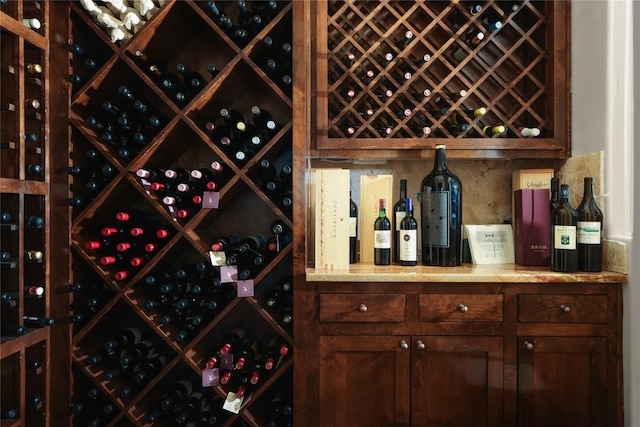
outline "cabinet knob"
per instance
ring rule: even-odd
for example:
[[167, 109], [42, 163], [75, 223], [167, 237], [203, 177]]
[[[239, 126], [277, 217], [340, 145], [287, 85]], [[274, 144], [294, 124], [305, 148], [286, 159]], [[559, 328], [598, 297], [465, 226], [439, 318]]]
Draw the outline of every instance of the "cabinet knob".
[[560, 308], [563, 313], [567, 313], [571, 312], [571, 310], [570, 306], [561, 305]]
[[405, 350], [409, 349], [409, 346], [407, 342], [403, 340], [401, 340], [399, 346], [400, 348]]
[[460, 312], [464, 313], [468, 312], [469, 308], [465, 305], [463, 304], [459, 304], [458, 307], [457, 307]]
[[417, 340], [416, 343], [416, 347], [420, 350], [424, 350], [426, 347], [425, 343], [420, 340]]
[[359, 303], [358, 310], [361, 312], [366, 312], [368, 311], [368, 307], [363, 303], [361, 303], [360, 305]]
[[524, 341], [523, 343], [523, 347], [528, 350], [532, 350], [534, 349], [534, 345], [530, 342], [528, 341]]

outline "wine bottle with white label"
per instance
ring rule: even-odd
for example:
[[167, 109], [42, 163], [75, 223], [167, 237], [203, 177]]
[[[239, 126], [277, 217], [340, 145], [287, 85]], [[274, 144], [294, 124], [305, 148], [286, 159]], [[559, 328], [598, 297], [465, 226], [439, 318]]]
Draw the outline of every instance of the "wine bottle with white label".
[[569, 186], [563, 183], [560, 187], [560, 204], [551, 214], [551, 270], [561, 272], [576, 272], [578, 269], [577, 232], [578, 212], [569, 205]]
[[391, 224], [386, 215], [386, 199], [379, 199], [379, 214], [374, 223], [374, 263], [377, 265], [391, 265]]
[[349, 264], [357, 263], [357, 254], [358, 250], [357, 243], [358, 221], [358, 207], [351, 197], [350, 193], [350, 204], [349, 227], [350, 246], [349, 255]]
[[398, 246], [399, 260], [400, 264], [404, 266], [413, 266], [417, 265], [417, 250], [418, 246], [417, 241], [418, 225], [413, 213], [413, 204], [411, 198], [406, 198], [405, 203], [406, 212], [404, 217], [401, 221], [399, 227], [399, 237], [397, 245]]
[[394, 205], [393, 228], [394, 232], [393, 237], [393, 248], [394, 246], [393, 262], [399, 262], [400, 258], [400, 248], [399, 244], [400, 240], [400, 223], [404, 218], [406, 214], [406, 208], [405, 201], [407, 197], [407, 179], [400, 179], [400, 194], [399, 198]]
[[577, 209], [578, 214], [577, 233], [578, 257], [578, 270], [583, 271], [594, 272], [601, 271], [602, 267], [603, 246], [602, 243], [602, 233], [603, 215], [595, 200], [593, 192], [593, 177], [585, 177], [583, 198]]

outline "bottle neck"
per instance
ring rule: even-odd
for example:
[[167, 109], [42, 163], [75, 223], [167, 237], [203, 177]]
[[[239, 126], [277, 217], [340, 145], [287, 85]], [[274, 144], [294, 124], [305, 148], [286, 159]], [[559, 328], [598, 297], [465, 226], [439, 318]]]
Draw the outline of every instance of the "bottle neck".
[[400, 199], [402, 200], [406, 199], [407, 195], [407, 184], [406, 180], [401, 180], [400, 193]]
[[584, 193], [583, 197], [585, 200], [594, 198], [593, 197], [593, 179], [589, 178], [585, 178], [584, 183]]
[[434, 169], [440, 171], [442, 171], [447, 170], [447, 166], [445, 149], [443, 148], [438, 148], [437, 150], [436, 148], [436, 153], [434, 163]]
[[382, 218], [386, 217], [386, 210], [385, 208], [381, 208], [379, 211], [379, 217]]

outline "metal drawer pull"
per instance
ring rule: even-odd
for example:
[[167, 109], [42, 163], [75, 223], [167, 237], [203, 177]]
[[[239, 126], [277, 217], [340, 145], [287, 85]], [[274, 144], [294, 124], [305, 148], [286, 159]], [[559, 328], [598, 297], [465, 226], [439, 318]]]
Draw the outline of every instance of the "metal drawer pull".
[[402, 340], [403, 341], [400, 341], [399, 347], [402, 349], [406, 350], [410, 347], [409, 346], [406, 341]]
[[528, 350], [532, 350], [534, 349], [534, 345], [531, 343], [527, 341], [524, 341], [523, 343], [523, 347]]
[[460, 312], [464, 313], [468, 312], [469, 308], [465, 305], [463, 304], [459, 304], [458, 307], [457, 307]]
[[417, 349], [422, 350], [423, 350], [427, 347], [426, 346], [421, 340], [417, 340], [416, 343], [416, 345]]
[[561, 305], [560, 308], [562, 312], [567, 313], [571, 312], [571, 310], [570, 306]]
[[366, 312], [368, 311], [368, 307], [363, 303], [362, 303], [358, 306], [358, 310], [361, 312]]

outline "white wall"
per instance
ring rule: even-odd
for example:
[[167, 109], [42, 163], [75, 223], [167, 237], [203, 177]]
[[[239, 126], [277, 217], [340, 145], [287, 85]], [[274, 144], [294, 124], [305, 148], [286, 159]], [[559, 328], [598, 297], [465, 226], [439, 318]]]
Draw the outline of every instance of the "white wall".
[[640, 123], [638, 111], [634, 111], [633, 104], [640, 105], [640, 81], [634, 82], [633, 69], [640, 70], [640, 43], [633, 43], [633, 17], [640, 23], [640, 5], [635, 5], [633, 0], [572, 0], [572, 150], [574, 155], [602, 150], [606, 152], [605, 177], [605, 234], [607, 238], [627, 242], [629, 246], [629, 283], [624, 290], [624, 307], [623, 330], [625, 396], [625, 426], [640, 427], [640, 339], [637, 330], [640, 320], [640, 264], [637, 260], [640, 249], [640, 238], [633, 239], [633, 230], [640, 230], [640, 215], [633, 215], [634, 210], [640, 212], [639, 187], [632, 184], [640, 179], [640, 171], [634, 170], [633, 164], [640, 165], [640, 149], [633, 150], [634, 140], [640, 144], [640, 132], [633, 132], [634, 113], [636, 122]]

